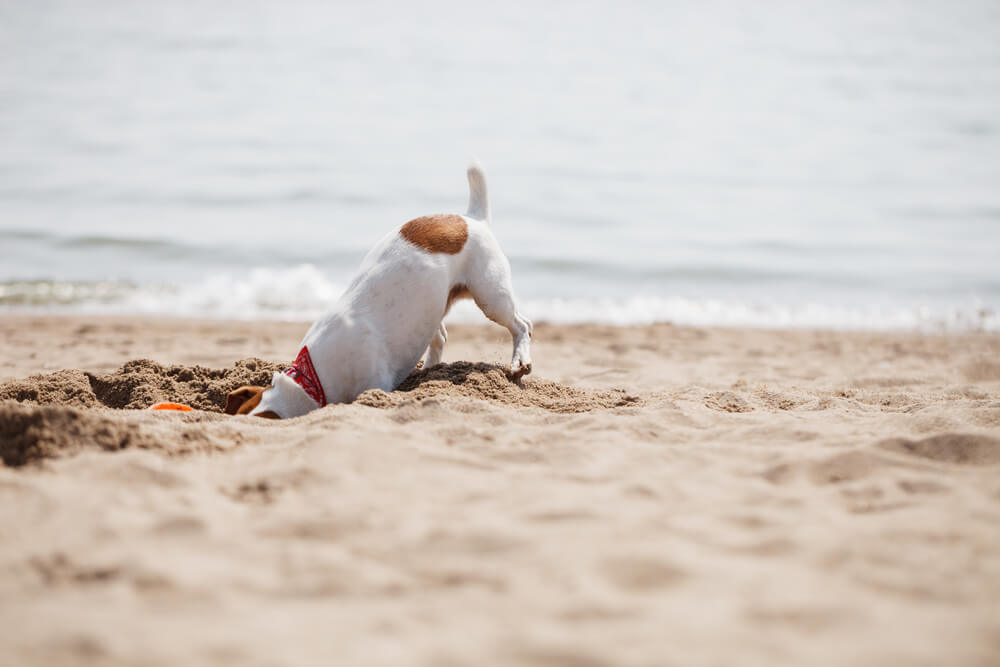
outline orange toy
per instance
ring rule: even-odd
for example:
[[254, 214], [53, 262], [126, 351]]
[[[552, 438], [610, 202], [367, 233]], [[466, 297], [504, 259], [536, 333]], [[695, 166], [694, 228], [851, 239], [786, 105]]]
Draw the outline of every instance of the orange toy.
[[166, 402], [160, 402], [162, 403], [157, 403], [149, 407], [150, 410], [161, 410], [184, 411], [191, 411], [195, 410], [191, 407], [183, 404]]

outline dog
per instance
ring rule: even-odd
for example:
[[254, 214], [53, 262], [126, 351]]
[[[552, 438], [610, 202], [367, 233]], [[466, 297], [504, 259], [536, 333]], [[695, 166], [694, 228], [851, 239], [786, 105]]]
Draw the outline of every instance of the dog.
[[241, 387], [227, 396], [226, 412], [275, 419], [298, 417], [330, 403], [350, 402], [362, 392], [374, 388], [392, 392], [409, 374], [426, 351], [424, 369], [439, 364], [448, 335], [443, 319], [455, 301], [471, 297], [486, 317], [509, 330], [514, 344], [510, 368], [514, 376], [531, 373], [530, 340], [533, 326], [518, 310], [512, 285], [510, 265], [490, 229], [491, 218], [485, 174], [477, 163], [468, 167], [469, 205], [466, 214], [438, 214], [414, 218], [389, 233], [371, 249], [331, 312], [315, 322], [305, 335], [294, 363], [283, 373], [275, 372], [270, 387]]

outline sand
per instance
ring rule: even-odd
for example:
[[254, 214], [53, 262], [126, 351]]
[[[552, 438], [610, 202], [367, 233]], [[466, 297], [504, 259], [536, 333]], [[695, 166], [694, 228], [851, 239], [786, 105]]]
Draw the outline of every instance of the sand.
[[[124, 318], [3, 317], [0, 332], [0, 665], [202, 665], [396, 664], [657, 665], [667, 664], [988, 665], [1000, 662], [1000, 336], [886, 333], [778, 332], [673, 327], [537, 326], [533, 375], [516, 381], [503, 372], [510, 340], [498, 327], [451, 326], [444, 366], [417, 372], [396, 393], [368, 392], [352, 405], [330, 406], [299, 419], [279, 422], [221, 414], [227, 390], [261, 380], [293, 355], [306, 324], [234, 323]], [[191, 413], [154, 413], [142, 409], [159, 400], [185, 401], [200, 409]]]

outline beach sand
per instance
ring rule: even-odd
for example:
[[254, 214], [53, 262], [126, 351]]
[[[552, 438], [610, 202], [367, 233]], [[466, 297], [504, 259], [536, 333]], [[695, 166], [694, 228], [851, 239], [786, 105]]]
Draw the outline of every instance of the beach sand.
[[[495, 326], [452, 326], [444, 357], [453, 364], [414, 375], [401, 392], [367, 392], [355, 404], [330, 406], [298, 419], [278, 422], [220, 414], [225, 392], [291, 361], [307, 325], [300, 323], [212, 322], [132, 318], [3, 316], [0, 327], [0, 665], [707, 665], [996, 665], [1000, 660], [1000, 336], [700, 329], [669, 326], [536, 326], [533, 375], [515, 384], [499, 368], [511, 355], [508, 333]], [[192, 413], [155, 413], [141, 409], [160, 399], [187, 402], [203, 409]]]

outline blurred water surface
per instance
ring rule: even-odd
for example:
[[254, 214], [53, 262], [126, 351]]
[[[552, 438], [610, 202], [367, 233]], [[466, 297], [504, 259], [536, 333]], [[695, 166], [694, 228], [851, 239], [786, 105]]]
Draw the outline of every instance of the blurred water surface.
[[476, 155], [488, 169], [496, 233], [514, 265], [515, 284], [529, 316], [537, 320], [688, 323], [778, 326], [1000, 328], [1000, 3], [992, 1], [694, 2], [545, 3], [389, 2], [0, 2], [0, 308], [277, 318], [312, 317], [330, 304], [369, 247], [392, 226], [421, 214], [465, 210], [465, 164]]

